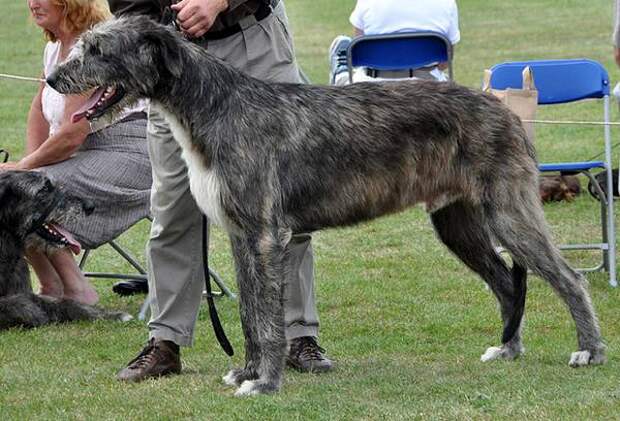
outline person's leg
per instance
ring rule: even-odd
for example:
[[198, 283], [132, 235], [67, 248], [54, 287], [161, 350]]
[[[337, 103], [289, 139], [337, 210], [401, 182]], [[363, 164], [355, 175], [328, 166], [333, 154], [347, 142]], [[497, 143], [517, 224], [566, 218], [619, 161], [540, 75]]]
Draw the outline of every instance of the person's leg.
[[61, 279], [64, 291], [63, 298], [67, 298], [85, 304], [94, 305], [99, 299], [96, 291], [83, 274], [78, 265], [72, 253], [69, 249], [63, 248], [53, 253], [49, 256], [49, 260]]
[[29, 250], [27, 254], [27, 259], [33, 268], [38, 278], [41, 285], [39, 294], [62, 298], [68, 298], [84, 304], [95, 304], [98, 300], [98, 295], [94, 288], [84, 276], [73, 256], [70, 250], [66, 249], [60, 249], [49, 255], [39, 251]]
[[118, 373], [117, 379], [125, 381], [140, 381], [146, 378], [181, 372], [181, 366], [179, 346], [190, 346], [193, 340], [194, 327], [198, 313], [204, 284], [204, 277], [201, 267], [201, 214], [190, 192], [186, 165], [181, 157], [180, 147], [174, 139], [164, 118], [152, 106], [149, 112], [148, 143], [153, 175], [153, 184], [151, 200], [151, 211], [153, 218], [150, 238], [147, 249], [149, 293], [151, 301], [151, 319], [149, 323], [149, 342], [139, 355]]
[[35, 272], [40, 284], [39, 294], [60, 298], [62, 298], [64, 292], [64, 288], [60, 277], [48, 258], [46, 254], [36, 250], [28, 250], [26, 254], [27, 261], [28, 261]]
[[343, 35], [338, 35], [332, 42], [329, 49], [328, 58], [330, 66], [329, 82], [331, 85], [342, 86], [349, 84], [349, 78], [347, 62], [347, 52], [348, 48], [351, 43], [351, 38]]
[[151, 337], [172, 341], [181, 346], [190, 346], [193, 339], [193, 333], [204, 286], [204, 277], [201, 264], [202, 215], [191, 194], [186, 166], [181, 157], [181, 148], [174, 139], [165, 120], [156, 110], [151, 109], [149, 117], [149, 151], [153, 172], [153, 185], [151, 201], [151, 208], [153, 219], [150, 238], [147, 248], [149, 288], [152, 300], [149, 327]]

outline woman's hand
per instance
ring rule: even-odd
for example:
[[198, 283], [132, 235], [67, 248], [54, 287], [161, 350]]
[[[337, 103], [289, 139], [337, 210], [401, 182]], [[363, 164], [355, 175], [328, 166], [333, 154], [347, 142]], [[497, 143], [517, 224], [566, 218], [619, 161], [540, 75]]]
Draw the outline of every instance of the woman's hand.
[[17, 162], [12, 162], [0, 163], [0, 171], [21, 170], [26, 170], [28, 169], [24, 167], [21, 161]]

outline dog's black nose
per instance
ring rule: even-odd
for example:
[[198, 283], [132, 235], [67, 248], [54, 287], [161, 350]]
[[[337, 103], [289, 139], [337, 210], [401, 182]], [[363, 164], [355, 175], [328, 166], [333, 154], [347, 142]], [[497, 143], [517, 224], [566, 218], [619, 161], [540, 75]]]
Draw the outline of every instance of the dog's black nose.
[[46, 81], [47, 85], [48, 85], [54, 89], [57, 82], [56, 72], [51, 73], [46, 79]]
[[94, 211], [95, 207], [94, 203], [88, 200], [84, 200], [82, 204], [82, 206], [83, 210], [86, 215], [90, 215]]

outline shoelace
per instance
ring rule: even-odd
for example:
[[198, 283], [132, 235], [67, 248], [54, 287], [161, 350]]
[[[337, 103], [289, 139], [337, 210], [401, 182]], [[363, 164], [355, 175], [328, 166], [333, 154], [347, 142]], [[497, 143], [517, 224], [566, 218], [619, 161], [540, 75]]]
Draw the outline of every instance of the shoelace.
[[153, 351], [159, 347], [153, 343], [155, 342], [149, 341], [146, 347], [141, 351], [139, 355], [135, 358], [128, 364], [128, 368], [133, 369], [141, 368], [151, 363], [153, 356]]
[[297, 351], [297, 355], [302, 356], [310, 360], [321, 361], [325, 359], [323, 355], [326, 351], [321, 347], [319, 346], [313, 338], [304, 338]]
[[339, 53], [337, 55], [336, 59], [337, 63], [339, 66], [342, 65], [346, 66], [348, 63], [348, 61], [346, 51], [345, 52]]

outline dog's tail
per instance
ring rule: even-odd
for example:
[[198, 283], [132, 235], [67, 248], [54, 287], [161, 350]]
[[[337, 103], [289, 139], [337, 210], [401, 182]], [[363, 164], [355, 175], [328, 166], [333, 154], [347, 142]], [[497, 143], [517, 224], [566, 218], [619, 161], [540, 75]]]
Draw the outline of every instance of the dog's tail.
[[505, 344], [514, 338], [520, 328], [525, 309], [527, 286], [527, 268], [514, 261], [512, 269], [513, 291], [515, 300], [513, 306], [514, 304], [513, 312], [508, 321], [504, 329], [502, 337], [502, 343]]

